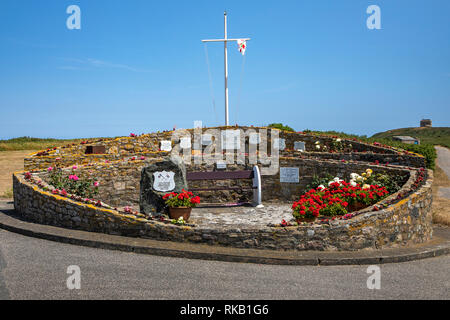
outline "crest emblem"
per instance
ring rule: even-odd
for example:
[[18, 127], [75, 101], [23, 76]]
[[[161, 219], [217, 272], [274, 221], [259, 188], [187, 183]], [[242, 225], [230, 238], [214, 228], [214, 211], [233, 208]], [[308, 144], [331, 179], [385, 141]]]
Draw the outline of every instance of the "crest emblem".
[[174, 177], [175, 173], [170, 171], [169, 172], [165, 171], [158, 171], [153, 173], [154, 176], [153, 189], [157, 191], [164, 192], [170, 191], [174, 189], [175, 189], [175, 184]]

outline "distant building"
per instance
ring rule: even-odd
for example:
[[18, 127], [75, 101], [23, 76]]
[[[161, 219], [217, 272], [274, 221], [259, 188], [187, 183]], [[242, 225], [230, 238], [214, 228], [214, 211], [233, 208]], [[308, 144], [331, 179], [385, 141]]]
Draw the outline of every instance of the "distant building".
[[409, 136], [393, 136], [393, 140], [399, 141], [403, 143], [410, 144], [420, 144], [420, 140], [416, 138]]
[[432, 127], [432, 123], [431, 119], [422, 119], [420, 122], [420, 127]]

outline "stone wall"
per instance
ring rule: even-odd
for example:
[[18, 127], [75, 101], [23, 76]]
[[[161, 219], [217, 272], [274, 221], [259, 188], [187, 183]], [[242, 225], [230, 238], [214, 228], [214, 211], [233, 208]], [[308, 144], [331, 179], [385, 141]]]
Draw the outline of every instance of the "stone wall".
[[[179, 137], [174, 137], [172, 131], [158, 133], [146, 134], [135, 137], [127, 137], [100, 139], [46, 150], [35, 153], [24, 159], [24, 170], [44, 169], [54, 165], [65, 167], [73, 165], [118, 160], [135, 156], [144, 156], [150, 158], [163, 157], [169, 153], [160, 150], [160, 142], [164, 140], [172, 140], [173, 147], [179, 143]], [[315, 144], [318, 140], [322, 146], [327, 146], [327, 151], [332, 151], [335, 139], [330, 137], [276, 130], [280, 138], [285, 139], [286, 148], [281, 152], [281, 156], [292, 156], [297, 154], [294, 150], [294, 142], [299, 141], [305, 142], [306, 152], [301, 156], [310, 157], [318, 157], [330, 159], [337, 159], [343, 150], [348, 152], [342, 158], [363, 161], [377, 160], [382, 163], [401, 163], [405, 165], [419, 167], [424, 166], [425, 161], [423, 157], [400, 153], [392, 149], [342, 138], [340, 153], [320, 152], [316, 152]], [[267, 128], [247, 127], [215, 127], [201, 130], [206, 133], [216, 129], [222, 130], [229, 129], [241, 129], [245, 136], [243, 152], [248, 152], [249, 139], [248, 135], [251, 131], [263, 133], [267, 131], [268, 144], [267, 149], [262, 151], [271, 154], [270, 133]], [[85, 154], [87, 146], [105, 146], [105, 154]], [[190, 135], [193, 145], [198, 132], [187, 128], [181, 136]], [[208, 146], [203, 146], [202, 153]]]
[[[79, 202], [41, 190], [36, 186], [25, 180], [23, 173], [14, 173], [13, 180], [15, 209], [23, 218], [40, 223], [71, 228], [119, 235], [185, 242], [201, 242], [210, 244], [246, 248], [300, 250], [354, 250], [366, 248], [380, 248], [425, 242], [432, 237], [431, 203], [432, 199], [431, 187], [432, 181], [432, 171], [428, 170], [427, 182], [413, 193], [379, 211], [372, 211], [368, 208], [361, 211], [360, 214], [348, 220], [337, 220], [324, 224], [304, 225], [292, 227], [267, 227], [260, 229], [236, 229], [218, 228], [213, 230], [196, 227], [174, 225], [121, 213], [117, 211]], [[403, 192], [413, 184], [417, 173], [412, 170], [408, 181], [399, 193]], [[388, 203], [396, 198], [398, 194], [393, 194], [380, 203]]]
[[[279, 169], [275, 175], [262, 175], [262, 200], [282, 202], [297, 200], [299, 196], [304, 192], [306, 187], [312, 180], [314, 175], [321, 176], [327, 173], [349, 181], [351, 172], [362, 173], [369, 167], [376, 173], [384, 172], [390, 175], [400, 175], [405, 177], [405, 182], [410, 172], [405, 169], [373, 165], [363, 162], [345, 162], [334, 160], [326, 160], [289, 157], [283, 157], [278, 160], [280, 167], [290, 167], [299, 168], [299, 183], [288, 183], [280, 182]], [[154, 162], [163, 160], [163, 158], [156, 158], [141, 160], [118, 161], [103, 163], [94, 163], [90, 165], [80, 166], [73, 172], [81, 178], [93, 179], [100, 182], [98, 199], [112, 206], [139, 206], [139, 200], [141, 172], [143, 168]], [[234, 190], [216, 191], [200, 191], [195, 193], [201, 197], [203, 203], [230, 203], [251, 202], [253, 194], [251, 190], [238, 191]], [[217, 186], [252, 186], [252, 180], [248, 179], [240, 180], [198, 181], [188, 182], [188, 188], [205, 188]], [[186, 165], [187, 172], [198, 171], [212, 171], [217, 170], [215, 165], [198, 164]], [[247, 165], [228, 164], [226, 171], [251, 170], [252, 166], [247, 160]], [[39, 174], [42, 180], [47, 180], [48, 173], [44, 172]], [[72, 171], [71, 167], [64, 169], [67, 174]]]

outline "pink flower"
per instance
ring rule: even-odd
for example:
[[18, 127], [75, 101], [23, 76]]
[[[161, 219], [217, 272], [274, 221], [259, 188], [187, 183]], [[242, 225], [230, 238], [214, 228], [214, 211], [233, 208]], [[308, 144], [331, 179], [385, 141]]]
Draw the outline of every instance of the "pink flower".
[[76, 170], [78, 167], [74, 165], [72, 168], [74, 170]]
[[79, 180], [79, 177], [75, 175], [70, 175], [69, 178], [70, 180], [74, 180], [75, 181]]
[[94, 181], [94, 186], [97, 187], [99, 186], [99, 182], [97, 180], [95, 183]]
[[142, 156], [141, 155], [140, 160], [145, 160], [145, 158], [146, 157]]
[[48, 167], [47, 170], [49, 172], [51, 172], [53, 169], [53, 167]]

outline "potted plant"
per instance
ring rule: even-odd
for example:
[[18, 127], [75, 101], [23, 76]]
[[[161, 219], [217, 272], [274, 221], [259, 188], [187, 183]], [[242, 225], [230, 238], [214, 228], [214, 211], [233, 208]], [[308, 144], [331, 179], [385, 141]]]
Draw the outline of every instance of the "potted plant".
[[169, 209], [169, 217], [172, 219], [177, 219], [182, 216], [184, 221], [188, 221], [191, 211], [193, 207], [200, 203], [200, 197], [192, 195], [194, 193], [182, 189], [181, 193], [172, 192], [168, 193], [163, 196], [163, 200], [164, 200]]

